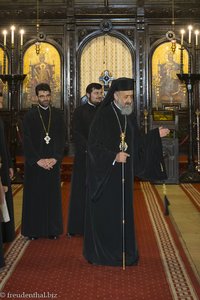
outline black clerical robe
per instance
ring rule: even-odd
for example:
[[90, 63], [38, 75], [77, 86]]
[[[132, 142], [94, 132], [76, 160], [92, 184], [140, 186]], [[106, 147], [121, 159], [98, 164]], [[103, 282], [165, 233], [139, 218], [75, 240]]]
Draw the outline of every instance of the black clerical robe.
[[11, 184], [11, 180], [9, 174], [9, 168], [12, 168], [12, 163], [10, 155], [7, 144], [7, 141], [5, 136], [4, 127], [3, 121], [0, 119], [0, 153], [2, 164], [2, 174], [1, 178], [2, 182], [3, 185], [8, 187], [8, 191], [6, 193], [6, 201], [10, 219], [10, 221], [5, 223], [4, 222], [1, 224], [2, 230], [2, 234], [3, 242], [10, 242], [14, 240], [15, 234], [14, 217], [13, 200]]
[[[3, 249], [3, 245], [2, 234], [1, 227], [0, 229], [0, 268], [4, 266], [4, 260]], [[0, 165], [0, 191], [2, 186], [1, 183], [2, 185], [1, 180], [1, 162]], [[2, 196], [1, 190], [0, 192], [0, 206], [2, 202], [3, 201]], [[2, 218], [2, 214], [0, 211], [0, 223], [1, 225]], [[1, 160], [1, 156], [0, 158]]]
[[[101, 265], [122, 266], [122, 167], [121, 163], [114, 162], [116, 155], [119, 151], [120, 137], [121, 130], [118, 121], [111, 105], [107, 104], [96, 115], [92, 125], [88, 142], [88, 173], [87, 179], [88, 193], [86, 209], [86, 216], [83, 253], [85, 258], [94, 264]], [[138, 252], [134, 225], [133, 202], [133, 190], [134, 176], [138, 176], [148, 180], [165, 179], [166, 175], [163, 158], [161, 141], [158, 129], [153, 130], [143, 137], [140, 135], [134, 114], [132, 114], [127, 117], [126, 142], [128, 146], [127, 152], [130, 156], [125, 164], [125, 241], [126, 265], [133, 265], [137, 263], [138, 259]], [[120, 123], [122, 130], [124, 130], [125, 122], [125, 117], [121, 115], [120, 111], [115, 107]]]
[[[5, 262], [4, 261], [3, 244], [2, 235], [2, 231], [0, 227], [0, 268], [4, 266]], [[1, 180], [2, 173], [1, 168], [1, 155], [0, 157], [0, 182]], [[1, 212], [0, 213], [0, 225], [2, 220]], [[3, 199], [1, 198], [1, 194], [0, 196], [0, 206], [1, 204]], [[2, 143], [1, 135], [2, 135], [0, 131], [0, 137]], [[1, 186], [1, 181], [0, 184]]]
[[88, 136], [91, 123], [97, 110], [97, 106], [87, 103], [80, 106], [75, 109], [73, 117], [73, 136], [75, 147], [75, 153], [73, 169], [71, 187], [68, 218], [67, 232], [73, 234], [78, 234], [82, 235], [84, 232], [84, 223], [86, 195], [86, 164], [87, 144]]
[[[22, 219], [22, 233], [24, 236], [35, 237], [57, 236], [61, 234], [63, 230], [62, 219], [61, 196], [60, 168], [64, 152], [66, 131], [63, 116], [61, 111], [55, 108], [51, 108], [51, 118], [49, 135], [51, 139], [48, 145], [44, 140], [45, 134], [44, 128], [38, 112], [38, 107], [30, 109], [25, 116], [23, 122], [24, 144], [25, 168], [23, 202]], [[43, 158], [54, 158], [58, 161], [51, 170], [47, 170], [37, 165], [37, 161]], [[49, 109], [45, 110], [39, 108], [46, 128], [48, 127], [49, 117]]]

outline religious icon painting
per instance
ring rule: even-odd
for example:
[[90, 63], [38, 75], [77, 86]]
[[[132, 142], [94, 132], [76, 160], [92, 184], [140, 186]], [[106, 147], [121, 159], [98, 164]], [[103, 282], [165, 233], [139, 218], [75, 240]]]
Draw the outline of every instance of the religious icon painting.
[[[167, 42], [158, 46], [155, 50], [152, 57], [152, 107], [157, 109], [162, 108], [165, 106], [173, 106], [183, 108], [187, 108], [187, 92], [185, 84], [178, 79], [177, 74], [180, 73], [180, 49], [181, 45], [177, 44], [176, 49], [173, 53], [171, 47], [171, 42]], [[187, 74], [188, 58], [188, 53], [185, 49], [183, 52], [183, 72]]]
[[[2, 94], [3, 100], [3, 108], [1, 109], [7, 110], [9, 105], [8, 104], [8, 84], [4, 82], [0, 79], [0, 94]], [[8, 74], [8, 59], [6, 54], [6, 59], [4, 62], [4, 52], [3, 48], [0, 47], [0, 74]], [[6, 66], [3, 65], [6, 64]]]
[[54, 46], [49, 43], [45, 42], [41, 42], [39, 54], [36, 55], [35, 44], [30, 46], [26, 51], [24, 55], [24, 60], [23, 73], [27, 75], [23, 83], [22, 108], [27, 108], [33, 105], [37, 104], [35, 92], [35, 88], [37, 84], [42, 83], [47, 83], [50, 85], [52, 93], [52, 105], [56, 107], [61, 108], [62, 107], [61, 98], [61, 59], [60, 55], [58, 51]]

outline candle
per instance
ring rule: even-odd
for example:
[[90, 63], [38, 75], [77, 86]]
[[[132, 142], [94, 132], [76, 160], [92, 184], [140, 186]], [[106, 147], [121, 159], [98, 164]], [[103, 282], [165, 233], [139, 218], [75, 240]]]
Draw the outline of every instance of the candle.
[[14, 36], [15, 26], [11, 26], [10, 30], [11, 28], [11, 44], [14, 45]]
[[4, 42], [4, 46], [6, 46], [6, 41], [7, 31], [5, 30], [3, 30]]
[[197, 30], [195, 30], [195, 45], [198, 46], [198, 39], [199, 31]]
[[189, 38], [188, 41], [190, 45], [191, 43], [191, 33], [193, 28], [190, 24], [188, 27], [189, 33]]
[[23, 36], [25, 32], [22, 28], [20, 31], [20, 45], [23, 46]]
[[181, 47], [183, 45], [184, 37], [185, 30], [183, 29], [181, 29], [180, 33], [181, 31]]

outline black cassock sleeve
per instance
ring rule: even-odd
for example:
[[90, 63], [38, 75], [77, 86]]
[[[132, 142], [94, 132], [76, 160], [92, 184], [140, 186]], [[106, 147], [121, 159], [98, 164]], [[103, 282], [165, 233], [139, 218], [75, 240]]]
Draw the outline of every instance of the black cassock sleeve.
[[27, 114], [25, 114], [23, 121], [23, 133], [24, 141], [23, 139], [24, 152], [26, 159], [30, 165], [33, 165], [37, 163], [41, 157], [37, 150], [35, 148], [32, 141], [32, 137], [31, 126], [33, 122], [32, 115], [29, 111]]
[[[114, 144], [119, 144], [119, 141], [114, 141], [107, 131], [111, 132], [115, 131], [106, 130], [105, 121], [99, 113], [92, 124], [88, 144], [87, 182], [89, 196], [93, 201], [97, 201], [106, 183], [107, 183], [112, 170], [114, 161], [118, 150]], [[142, 179], [151, 181], [158, 180], [163, 180], [167, 179], [162, 149], [162, 144], [158, 129], [151, 130], [147, 135], [141, 135], [135, 119], [132, 119], [130, 125], [133, 131], [132, 138], [132, 151], [131, 156], [133, 156], [133, 165], [134, 175]], [[111, 122], [109, 126], [112, 126]]]
[[78, 107], [74, 112], [73, 116], [73, 120], [72, 124], [73, 128], [73, 139], [75, 143], [76, 149], [77, 150], [81, 151], [85, 151], [87, 147], [87, 141], [86, 137], [85, 137], [83, 132], [84, 122], [82, 119], [82, 112], [81, 108], [83, 107]]
[[137, 137], [135, 140], [133, 149], [134, 153], [134, 175], [142, 179], [151, 181], [158, 180], [163, 180], [167, 179], [166, 170], [163, 155], [162, 144], [158, 128], [149, 131], [147, 134], [143, 135], [140, 134], [137, 125], [135, 127], [135, 134]]
[[[92, 123], [88, 141], [88, 151], [87, 156], [88, 154], [87, 165], [87, 182], [89, 197], [92, 201], [97, 201], [102, 191], [104, 186], [109, 178], [117, 152], [110, 150], [113, 147], [109, 147], [109, 143], [108, 139], [106, 135], [106, 128], [104, 120], [101, 115], [97, 114]], [[111, 142], [112, 138], [109, 137]]]

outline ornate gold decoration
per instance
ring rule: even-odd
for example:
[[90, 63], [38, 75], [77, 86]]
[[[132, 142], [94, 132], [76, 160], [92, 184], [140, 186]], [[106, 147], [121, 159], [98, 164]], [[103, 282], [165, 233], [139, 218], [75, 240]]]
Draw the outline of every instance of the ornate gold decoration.
[[[177, 73], [180, 73], [181, 68], [180, 63], [180, 53], [179, 49], [180, 45], [178, 43], [174, 54], [172, 53], [171, 48], [171, 42], [167, 42], [158, 46], [155, 50], [152, 57], [152, 106], [157, 109], [160, 108], [162, 109], [164, 105], [175, 105], [183, 107], [187, 107], [187, 93], [186, 88], [184, 83], [180, 82], [177, 76]], [[188, 53], [185, 49], [183, 52], [183, 68], [185, 74], [188, 70]]]
[[40, 53], [41, 48], [41, 44], [38, 38], [39, 34], [40, 25], [39, 22], [39, 0], [36, 0], [36, 33], [37, 39], [35, 45], [35, 50], [37, 55], [41, 54]]
[[48, 83], [50, 86], [52, 91], [51, 96], [52, 94], [52, 105], [61, 108], [61, 60], [60, 55], [56, 48], [52, 45], [46, 42], [41, 42], [40, 47], [40, 53], [41, 54], [37, 55], [35, 49], [35, 44], [31, 45], [24, 53], [24, 62], [23, 66], [24, 70], [23, 71], [27, 76], [23, 84], [23, 95], [22, 104], [23, 108], [27, 108], [34, 104], [38, 103], [35, 93], [35, 89], [36, 85], [42, 82]]

